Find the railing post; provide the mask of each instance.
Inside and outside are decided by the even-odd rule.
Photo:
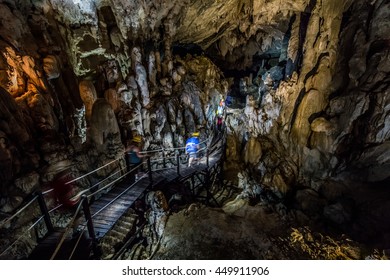
[[[88,199],[86,195],[82,195],[81,200],[82,198],[82,203],[84,215],[85,215],[85,219],[87,222],[88,233],[90,238],[91,238],[92,244],[92,250],[95,256],[99,254],[97,246],[96,237],[93,224],[92,218],[88,202]]]
[[[44,217],[44,220],[47,228],[49,232],[53,232],[54,230],[53,224],[52,224],[48,210],[47,206],[43,197],[43,195],[41,191],[38,191],[37,193],[37,197],[40,209]]]
[[[195,179],[193,174],[191,177],[191,191],[193,196],[196,196],[197,194],[196,192]]]
[[[148,157],[147,162],[148,169],[149,181],[151,187],[153,182],[152,174],[151,161],[150,157]]]
[[[176,156],[177,168],[177,174],[180,175],[180,161],[179,154],[180,153],[176,152]]]
[[[219,164],[220,164],[220,168],[219,179],[220,187],[223,187],[224,173],[223,173],[224,171],[223,166],[224,168],[224,164],[226,157],[226,143],[225,138],[222,142],[221,149],[222,149],[221,156]]]
[[[164,148],[162,152],[163,154],[163,167],[166,168],[166,157],[165,150]]]
[[[89,235],[94,243],[95,239],[96,241],[96,237],[93,225],[92,217],[90,211],[89,205],[88,204],[88,200],[86,195],[82,195],[82,204],[85,217],[85,219],[87,222],[87,226]]]
[[[207,145],[206,152],[206,164],[208,170],[209,167],[209,149]]]
[[[210,181],[211,183],[210,176],[210,171],[208,167],[207,167],[206,171],[205,182],[205,186],[204,186],[206,190],[206,204],[209,204],[210,196],[211,196],[210,193]]]

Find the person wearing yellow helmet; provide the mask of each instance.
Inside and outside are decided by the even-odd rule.
[[[142,137],[139,135],[137,135],[133,137],[132,142],[137,143],[141,143],[142,141]]]
[[[135,177],[136,180],[142,176],[143,174],[143,169],[142,158],[146,157],[144,156],[146,155],[141,154],[141,150],[142,138],[140,135],[137,135],[132,138],[131,143],[126,149],[125,151],[126,155],[126,159],[128,170],[129,171],[136,166],[139,165],[138,171]]]
[[[192,132],[192,137],[187,140],[186,143],[185,150],[186,148],[186,154],[190,155],[189,156],[188,167],[190,167],[193,161],[197,159],[197,156],[200,145],[199,144],[199,138],[198,138],[200,134],[199,132],[194,132],[193,134]]]

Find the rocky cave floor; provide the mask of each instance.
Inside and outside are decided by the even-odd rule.
[[[285,203],[273,199],[264,195],[254,199],[240,198],[241,190],[229,182],[225,182],[225,188],[213,189],[213,195],[220,206],[216,206],[212,201],[207,205],[201,202],[196,202],[189,205],[176,205],[167,212],[149,212],[148,217],[149,223],[143,231],[138,241],[119,258],[124,259],[260,259],[277,260],[290,259],[294,260],[307,259],[320,259],[331,260],[350,259],[354,260],[363,259],[389,259],[390,251],[382,239],[369,242],[357,233],[353,238],[345,233],[347,228],[357,228],[356,221],[344,226],[335,225],[319,215],[311,216],[301,210],[287,207]],[[365,241],[358,242],[356,238],[360,238]]]

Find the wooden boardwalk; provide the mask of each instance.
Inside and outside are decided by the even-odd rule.
[[[153,171],[151,178],[147,172],[140,180],[133,182],[130,178],[126,178],[118,183],[109,191],[90,203],[89,208],[92,219],[95,241],[102,239],[115,225],[118,220],[134,203],[138,199],[147,191],[155,189],[160,185],[175,181],[184,181],[199,173],[204,173],[212,170],[214,166],[218,164],[221,158],[221,150],[216,150],[209,155],[208,160],[208,165],[206,157],[202,158],[190,167],[180,163],[179,170],[179,174],[177,166],[161,170]],[[64,234],[64,229],[54,231],[41,241],[30,256],[30,259],[49,259],[55,248]],[[56,259],[67,259],[70,254],[67,249],[62,249],[58,254]],[[85,245],[80,248],[81,252],[76,252],[73,259],[85,258],[85,253],[86,247]],[[71,245],[75,243],[71,237],[66,237],[65,242],[68,249]],[[85,229],[86,223],[84,216],[81,225]],[[86,239],[92,239],[87,234]]]
[[[145,191],[149,186],[148,179],[144,178],[133,184],[128,178],[118,184],[110,191],[99,198],[90,205],[90,209],[94,227],[95,237],[99,239],[105,236],[109,230],[111,230],[117,221],[134,203]]]

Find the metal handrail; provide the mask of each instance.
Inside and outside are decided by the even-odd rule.
[[[165,157],[165,151],[172,151],[185,150],[185,146],[181,147],[171,148],[164,148],[156,150],[148,151],[143,151],[142,154],[150,154],[158,152],[162,152],[164,156],[164,159],[157,159],[153,161],[153,163],[177,158],[178,155],[171,157]],[[26,210],[38,197],[36,194],[34,197],[15,213],[11,217],[7,217],[7,218],[0,222],[0,227],[9,222]],[[130,173],[139,168],[143,162],[113,181],[102,187],[98,190],[88,195],[87,198],[88,198],[101,192],[114,184],[126,176]],[[85,174],[69,181],[64,184],[69,184],[75,182],[84,178],[113,163],[118,161],[124,158],[118,158]],[[93,188],[122,171],[126,168],[121,168],[120,170],[115,172],[109,176],[100,181],[96,183],[92,186],[78,193],[75,197],[84,195],[89,192]],[[199,143],[199,145],[206,143],[206,146],[198,150],[198,153],[205,150],[208,150],[210,145],[209,141],[213,139],[210,137]],[[115,200],[119,198],[125,192],[136,184],[136,181],[124,191],[112,200],[110,201],[108,205],[112,204]],[[36,226],[44,218],[44,214],[38,218],[38,220],[27,229],[27,232]],[[22,234],[22,235],[3,251],[0,255],[4,254],[7,251],[26,234]],[[173,166],[167,168],[154,170],[150,169],[149,172],[175,168],[175,167],[179,167],[175,165],[175,161],[173,161]],[[75,215],[72,220],[68,225],[64,235],[67,234],[68,228],[73,224]],[[62,206],[61,204],[48,211],[49,214]],[[62,244],[63,240],[59,245],[52,257],[54,258]],[[79,205],[75,213],[76,216],[80,210],[82,199],[79,203]],[[46,194],[54,190],[50,188],[41,194]],[[98,212],[94,214],[94,216],[101,212],[105,208],[101,208]],[[214,148],[221,139],[220,139],[212,145]],[[207,157],[209,154],[207,152]],[[181,162],[176,162],[179,164]]]
[[[123,194],[128,192],[131,188],[135,186],[138,181],[135,181],[134,183],[129,186],[119,194],[108,202],[105,206],[97,211],[94,215],[90,216],[90,220],[96,216],[112,204],[123,195]],[[92,196],[100,192],[116,182],[125,176],[129,173],[132,172],[140,167],[143,163],[141,163],[120,177],[113,181],[94,193],[90,194],[88,197]],[[87,220],[83,227],[83,231],[80,235],[72,251],[70,258],[73,254],[80,241],[82,233],[85,231],[85,228],[88,222]],[[207,146],[197,151],[199,152],[203,150],[205,150],[209,151],[209,147]],[[148,174],[152,172],[150,160],[148,164],[149,168]],[[215,146],[219,143],[221,139],[220,139],[213,145]],[[159,162],[162,160],[158,159],[157,159],[152,162]],[[165,168],[163,169],[171,169],[175,167],[174,165],[173,167]],[[207,159],[209,155],[207,151]],[[178,153],[176,156],[177,160],[178,158]],[[176,162],[179,164],[180,166],[180,162]],[[166,159],[165,157],[164,160]]]
[[[81,196],[88,193],[89,192],[94,188],[103,182],[112,177],[118,173],[122,172],[122,171],[127,168],[122,168],[112,174],[99,181],[90,187],[86,189],[79,192],[76,196]],[[118,178],[120,178],[120,179],[124,177],[130,172],[133,170],[131,170]],[[103,188],[107,187],[105,186],[100,189],[101,190]]]
[[[0,227],[1,227],[6,223],[10,221],[20,214],[21,213],[38,198],[35,195],[34,198],[30,200],[27,204],[16,212],[16,213],[0,222]],[[122,158],[118,158],[85,174],[69,181],[64,184],[69,184],[75,182],[88,176],[109,165],[117,161]],[[146,154],[155,153],[153,152],[159,151],[176,150],[185,149],[185,145],[181,147],[173,148],[164,148],[157,150],[149,151],[145,151],[142,153]],[[105,177],[104,179],[95,184],[89,188],[78,193],[76,196],[80,196],[90,191],[90,189],[94,187],[107,179],[109,177]],[[207,142],[212,138],[210,137],[205,140],[199,143],[199,145]],[[42,194],[46,194],[54,190],[52,188],[48,190],[47,189],[44,193],[43,191]],[[200,149],[197,151],[199,152],[207,149],[208,146],[205,147]],[[127,174],[138,168],[133,168],[132,170],[126,173]],[[176,157],[168,157],[164,158],[167,159],[174,158]],[[119,170],[121,171],[125,168],[123,168]],[[121,176],[122,179],[125,176]]]
[[[116,162],[122,158],[118,158],[114,160],[105,164],[105,165],[99,167],[87,173],[80,176],[69,181],[65,182],[65,185],[67,185],[80,180],[92,174],[109,165],[115,162]],[[42,194],[46,194],[53,191],[55,189],[51,188],[42,192]]]
[[[127,175],[122,175],[122,176],[109,183],[93,193],[89,194],[88,197],[88,198],[100,193],[101,192],[104,190],[108,189],[111,186],[118,181],[125,177]]]
[[[85,174],[67,182],[64,184],[69,184],[84,178],[90,175],[111,164],[118,161],[118,160],[122,158],[118,158],[108,163],[93,170]]]

